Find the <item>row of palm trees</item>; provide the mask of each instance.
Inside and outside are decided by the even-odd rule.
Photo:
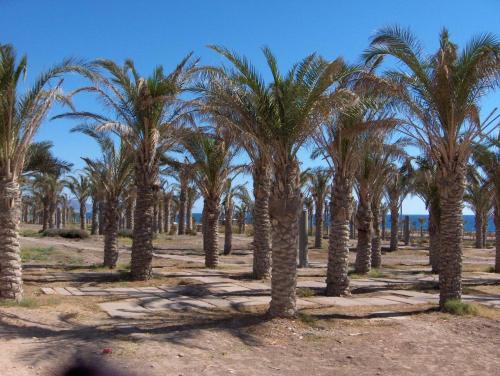
[[[19,181],[28,147],[47,110],[56,99],[68,101],[59,93],[59,84],[49,87],[48,83],[67,71],[76,71],[88,80],[89,84],[77,91],[95,94],[106,107],[99,113],[72,110],[56,117],[84,120],[77,130],[96,138],[105,152],[101,161],[86,160],[91,174],[118,184],[125,175],[132,177],[135,199],[131,271],[133,279],[151,279],[156,206],[162,167],[176,152],[182,152],[185,159],[169,164],[179,171],[179,184],[185,188],[188,173],[203,197],[203,235],[207,267],[217,267],[219,253],[217,232],[222,196],[228,197],[227,182],[242,170],[250,170],[253,178],[254,278],[271,278],[270,316],[296,316],[296,299],[298,219],[304,205],[303,183],[298,152],[307,144],[314,145],[313,157],[320,158],[329,166],[323,177],[309,178],[324,180],[310,192],[320,212],[330,175],[330,221],[326,295],[335,296],[349,294],[348,261],[349,225],[353,210],[353,190],[358,196],[357,222],[358,240],[355,269],[362,273],[380,265],[380,203],[385,190],[391,211],[396,213],[408,191],[409,166],[404,148],[409,145],[419,148],[422,157],[420,194],[429,208],[433,230],[438,236],[431,239],[440,281],[440,307],[448,300],[461,298],[462,213],[466,184],[467,166],[473,152],[486,180],[492,182],[498,235],[498,215],[500,206],[498,168],[497,119],[493,113],[481,120],[478,101],[498,85],[500,44],[493,35],[487,34],[473,39],[461,50],[450,39],[446,29],[439,35],[439,50],[427,56],[414,36],[405,29],[390,26],[376,33],[363,55],[364,65],[349,65],[341,59],[329,61],[315,54],[308,55],[285,72],[280,71],[277,59],[268,48],[262,49],[272,78],[267,82],[248,58],[220,46],[209,46],[227,62],[220,66],[203,67],[189,54],[168,75],[159,65],[148,78],[141,75],[129,59],[121,66],[109,60],[98,60],[89,64],[65,62],[45,75],[25,97],[16,95],[15,89],[26,64],[24,59],[17,63],[11,46],[1,46],[1,78],[0,194],[0,297],[18,298],[23,294],[17,228],[19,213]],[[120,195],[114,188],[105,190],[107,224],[116,232],[116,198]],[[386,57],[396,58],[401,68],[378,73]],[[110,263],[116,262],[116,239],[106,239],[105,244]],[[248,166],[238,166],[233,158],[243,150],[251,161]],[[179,205],[184,208],[188,197],[179,197]],[[126,160],[130,168],[118,168]],[[497,240],[497,272],[500,254]],[[118,135],[119,147],[110,134]],[[113,173],[103,166],[113,164]],[[392,248],[397,247],[396,239],[391,239]]]

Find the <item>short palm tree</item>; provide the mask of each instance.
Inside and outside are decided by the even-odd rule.
[[[297,158],[297,152],[319,124],[321,116],[325,114],[336,97],[332,88],[350,72],[341,60],[327,61],[313,54],[296,64],[284,75],[280,72],[276,58],[268,48],[263,50],[272,78],[271,83],[267,84],[248,60],[222,47],[212,47],[229,61],[233,68],[219,71],[219,80],[213,84],[224,88],[216,92],[211,110],[218,116],[223,117],[238,134],[258,143],[269,164],[271,170],[272,182],[270,189],[269,210],[272,227],[272,297],[269,312],[271,316],[296,316],[296,268],[298,229],[298,215],[303,206],[299,183],[299,166]]]
[[[88,176],[81,174],[77,176],[68,176],[65,180],[66,187],[69,189],[79,203],[80,229],[85,230],[86,226],[86,210],[87,212],[86,204],[89,197],[91,193],[91,182]]]
[[[27,56],[17,59],[14,48],[10,45],[0,45],[0,298],[14,299],[18,300],[22,298],[23,291],[20,252],[18,237],[18,226],[20,214],[20,195],[19,178],[24,169],[28,151],[31,143],[45,117],[55,101],[62,98],[60,93],[61,81],[55,81],[62,74],[76,68],[72,61],[68,60],[50,69],[39,76],[31,88],[20,94],[18,90],[27,70]]]
[[[362,80],[345,87],[349,89],[353,100],[344,106],[332,112],[329,118],[314,135],[316,148],[312,154],[312,158],[321,157],[326,160],[333,176],[331,192],[329,245],[328,250],[327,282],[326,295],[331,296],[349,295],[348,261],[349,245],[349,231],[353,208],[353,199],[352,194],[356,172],[360,167],[362,153],[366,132],[369,131],[374,137],[378,134],[395,125],[397,121],[382,110],[383,101],[378,100],[379,94],[362,89]]]
[[[329,188],[331,176],[332,176],[330,170],[323,168],[316,168],[308,172],[308,189],[314,201],[315,211],[315,239],[314,248],[322,248],[322,241],[324,204]]]
[[[227,179],[242,168],[241,167],[232,165],[232,161],[238,151],[235,147],[232,139],[229,133],[222,134],[216,131],[215,134],[206,134],[201,131],[195,130],[188,136],[183,141],[185,147],[195,168],[192,177],[204,199],[203,216],[203,232],[205,255],[205,263],[206,267],[213,268],[217,267],[219,254],[218,239],[218,224],[220,213],[221,198],[225,188]]]
[[[482,235],[486,233],[487,222],[493,206],[494,193],[493,184],[486,178],[482,176],[475,170],[474,166],[470,166],[467,176],[467,183],[464,195],[464,200],[474,213],[475,221],[475,248],[485,248],[486,239]]]
[[[488,180],[494,187],[494,198],[493,202],[494,210],[494,219],[496,231],[496,239],[500,239],[500,134],[498,134],[496,138],[492,137],[479,144],[474,145],[473,156],[474,164],[482,169],[486,175]],[[495,272],[500,274],[500,241],[496,240]]]
[[[98,142],[101,149],[102,156],[98,159],[84,158],[88,170],[93,179],[101,182],[103,195],[105,204],[104,253],[104,258],[103,263],[105,267],[111,268],[115,268],[118,260],[118,247],[117,240],[120,198],[122,198],[131,179],[133,163],[133,155],[123,142],[118,148],[112,139],[102,133],[96,133],[87,131],[86,134],[92,137]]]
[[[164,154],[176,144],[179,127],[191,121],[191,107],[188,102],[180,100],[179,96],[186,91],[188,85],[193,76],[197,62],[187,55],[170,74],[166,74],[161,66],[156,67],[150,77],[142,77],[131,60],[127,60],[122,67],[109,60],[97,60],[93,65],[104,73],[92,75],[92,86],[81,90],[96,93],[103,101],[111,117],[101,114],[85,112],[75,112],[58,116],[89,119],[94,123],[87,126],[100,131],[111,130],[120,136],[130,149],[134,156],[134,180],[136,188],[136,203],[135,207],[131,267],[132,278],[136,280],[144,280],[152,278],[153,238],[153,210],[155,193],[159,188],[160,163]]]
[[[391,221],[390,244],[390,251],[393,252],[398,250],[398,237],[400,208],[404,200],[411,190],[411,165],[409,161],[399,166],[394,164],[390,172],[389,171],[390,176],[385,185],[385,192],[389,206]]]
[[[224,245],[224,255],[229,255],[232,250],[232,233],[233,229],[232,227],[234,211],[234,199],[237,198],[242,197],[242,195],[247,195],[248,193],[244,184],[233,185],[233,179],[228,179],[226,182],[226,186],[223,193],[222,200],[223,205],[224,209],[225,238]]]
[[[435,54],[425,56],[419,43],[410,31],[395,27],[387,27],[376,33],[364,55],[365,61],[379,63],[384,56],[392,56],[402,63],[403,69],[387,73],[394,96],[399,100],[400,106],[409,116],[406,126],[401,127],[401,131],[413,139],[436,164],[441,207],[440,228],[441,233],[440,304],[441,309],[448,299],[461,299],[462,246],[463,222],[462,213],[466,165],[470,155],[472,145],[477,138],[488,132],[489,120],[480,122],[478,100],[497,85],[500,72],[500,43],[494,35],[486,34],[474,38],[461,50],[451,40],[447,30],[443,29],[439,37],[439,47]]]
[[[429,158],[417,158],[418,168],[414,171],[412,185],[412,192],[422,199],[429,213],[428,223],[429,239],[429,261],[433,273],[439,273],[439,267],[440,233],[439,229],[440,225],[440,210],[439,195],[436,178],[435,166]]]

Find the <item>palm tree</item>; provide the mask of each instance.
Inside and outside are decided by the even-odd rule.
[[[228,179],[226,182],[226,186],[222,197],[222,201],[224,209],[225,238],[224,245],[224,255],[229,255],[232,250],[232,227],[234,208],[234,199],[237,198],[248,195],[248,193],[244,184],[233,185],[233,179]]]
[[[162,66],[156,67],[150,77],[143,77],[139,74],[132,61],[127,59],[122,67],[109,60],[97,60],[93,65],[105,72],[101,74],[94,74],[92,87],[80,89],[96,93],[102,100],[113,117],[87,112],[75,112],[58,116],[91,119],[94,123],[88,125],[88,128],[94,128],[98,131],[111,130],[120,136],[129,147],[135,158],[134,177],[137,197],[135,207],[131,267],[132,278],[136,280],[146,280],[152,277],[153,239],[153,211],[155,191],[159,190],[159,167],[164,154],[176,144],[179,127],[192,120],[190,103],[182,100],[178,97],[186,91],[196,69],[197,60],[193,60],[189,53],[171,73],[165,74]]]
[[[475,165],[481,168],[486,175],[488,180],[494,187],[494,198],[493,202],[494,210],[494,220],[496,231],[496,247],[495,270],[496,273],[500,273],[500,193],[500,133],[496,139],[492,137],[480,144],[474,145],[473,156],[473,160]]]
[[[464,195],[464,200],[469,206],[474,213],[475,219],[475,248],[484,248],[486,240],[483,236],[483,231],[487,223],[488,217],[491,212],[494,195],[493,186],[489,180],[482,176],[475,170],[473,166],[469,166],[469,170],[467,174],[467,184]]]
[[[440,217],[440,210],[439,195],[436,176],[435,166],[429,158],[417,158],[417,162],[420,167],[414,172],[413,185],[412,189],[414,193],[422,199],[429,213],[429,223],[428,227],[429,233],[429,261],[433,273],[439,273],[439,267],[440,233],[439,229]]]
[[[411,164],[408,162],[403,164],[399,167],[394,165],[391,171],[389,172],[390,176],[385,186],[385,192],[389,207],[391,219],[390,249],[391,253],[398,250],[399,213],[402,203],[411,190]]]
[[[195,184],[190,184],[187,189],[186,213],[186,233],[189,234],[193,233],[194,230],[195,232],[195,228],[193,228],[193,221],[192,210],[195,203],[201,196]]]
[[[331,172],[327,169],[321,168],[316,168],[308,172],[308,189],[314,201],[315,209],[315,239],[314,248],[321,248],[322,246],[323,215],[324,209],[324,204],[328,190],[331,176]]]
[[[327,110],[326,102],[332,103],[336,95],[329,95],[332,87],[349,72],[341,60],[329,62],[313,54],[296,64],[285,74],[280,73],[276,58],[268,48],[262,49],[272,76],[272,82],[267,84],[248,60],[222,47],[211,47],[228,59],[234,69],[226,69],[218,70],[217,80],[212,83],[210,90],[210,110],[218,116],[225,118],[229,126],[241,135],[259,144],[272,172],[272,182],[270,189],[269,210],[272,227],[272,297],[269,312],[272,317],[281,316],[288,317],[296,315],[296,268],[298,229],[298,215],[303,206],[299,183],[299,166],[297,158],[297,152],[318,125],[321,117]]]
[[[350,222],[352,217],[353,207],[353,199],[352,194],[356,172],[360,167],[364,134],[369,130],[373,137],[390,127],[394,126],[396,121],[382,110],[384,102],[378,93],[366,89],[363,84],[363,78],[368,76],[362,75],[360,79],[355,80],[354,84],[346,85],[346,90],[350,88],[351,95],[353,99],[345,106],[332,112],[328,121],[315,133],[314,138],[317,147],[312,154],[313,159],[320,156],[326,160],[333,175],[330,204],[330,227],[329,238],[326,295],[331,296],[349,295],[348,263]]]
[[[27,59],[25,55],[18,60],[14,48],[10,45],[0,45],[0,298],[14,299],[18,300],[22,298],[23,291],[22,282],[22,274],[18,236],[18,226],[20,214],[20,195],[19,178],[24,169],[28,151],[31,143],[52,105],[56,100],[63,99],[60,92],[61,81],[53,81],[64,73],[71,70],[77,69],[71,60],[67,60],[43,73],[39,76],[31,88],[27,89],[24,94],[19,94],[18,88],[27,71]]]
[[[203,233],[205,256],[205,263],[206,267],[213,268],[217,267],[219,254],[218,243],[218,222],[220,214],[220,207],[222,195],[226,186],[227,179],[240,169],[242,166],[233,166],[231,163],[238,150],[234,146],[231,136],[227,132],[222,134],[216,131],[215,134],[205,134],[200,131],[193,131],[184,141],[184,145],[191,158],[195,168],[192,176],[194,181],[197,185],[204,199],[203,216],[203,225],[204,229]]]
[[[443,308],[447,300],[461,298],[462,247],[463,221],[462,213],[466,164],[469,158],[473,142],[481,135],[488,132],[487,129],[491,124],[489,116],[484,123],[480,121],[478,103],[479,99],[498,84],[500,44],[495,36],[487,33],[474,38],[461,50],[451,41],[447,30],[443,29],[439,37],[439,49],[434,55],[424,56],[421,46],[411,32],[397,27],[387,27],[377,32],[364,56],[367,62],[380,62],[383,56],[392,56],[402,63],[403,69],[387,73],[391,90],[401,107],[408,115],[407,124],[400,128],[402,132],[413,139],[432,159],[437,167],[441,209],[440,224],[441,237],[440,298],[440,307]]]
[[[128,149],[127,145],[122,143],[118,148],[110,137],[103,134],[84,130],[84,133],[94,138],[98,143],[101,149],[102,157],[99,159],[83,158],[90,174],[93,178],[93,180],[100,181],[105,203],[104,254],[104,258],[103,265],[111,269],[116,267],[118,256],[118,247],[117,240],[119,211],[120,199],[124,194],[131,178],[132,170],[133,156]]]
[[[79,204],[80,228],[81,230],[85,230],[86,226],[86,204],[89,196],[91,192],[91,183],[89,177],[81,174],[77,177],[73,176],[68,176],[65,181],[67,187],[75,197]]]

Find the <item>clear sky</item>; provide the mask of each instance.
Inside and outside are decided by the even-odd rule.
[[[78,1],[50,0],[0,0],[0,43],[13,43],[19,52],[28,54],[29,64],[27,83],[35,77],[37,73],[68,56],[90,59],[105,57],[121,62],[127,58],[132,58],[142,75],[148,75],[154,66],[160,64],[170,69],[184,56],[192,50],[204,63],[215,64],[221,59],[205,47],[209,44],[220,44],[245,54],[260,68],[264,63],[260,48],[267,44],[275,52],[283,69],[314,51],[330,59],[341,56],[350,62],[357,62],[371,35],[382,26],[396,24],[411,28],[424,44],[427,51],[434,51],[437,46],[437,37],[441,28],[447,27],[454,41],[461,46],[477,33],[492,32],[500,36],[500,0],[412,0],[349,1],[247,0],[185,0],[181,1],[95,0]],[[81,167],[80,157],[97,154],[97,148],[93,141],[81,135],[68,133],[74,123],[68,120],[45,121],[37,139],[54,141],[56,155]],[[423,205],[416,197],[405,200],[403,211],[409,214],[427,213]],[[92,110],[99,108],[92,98],[80,98],[76,102],[79,109]],[[484,112],[496,106],[500,98],[500,93],[494,93],[483,101]],[[316,166],[318,162],[308,160],[309,151],[301,152],[307,166]],[[69,88],[80,83],[75,79],[66,81]],[[56,108],[52,112],[53,116],[61,110]]]

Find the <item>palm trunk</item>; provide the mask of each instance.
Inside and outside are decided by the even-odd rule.
[[[373,230],[371,242],[371,266],[374,268],[380,268],[382,263],[381,240],[380,217],[380,197],[374,197],[371,204],[373,223]]]
[[[463,206],[463,197],[465,184],[464,173],[464,169],[459,166],[456,170],[442,171],[439,185],[441,210],[440,217],[440,269],[439,273],[440,295],[440,307],[443,308],[447,300],[454,299],[460,299],[462,291],[461,277],[462,269],[463,218],[462,214]]]
[[[164,229],[165,233],[169,234],[170,232],[170,227],[171,223],[170,219],[171,215],[170,208],[171,210],[171,199],[170,195],[165,195],[164,200]]]
[[[357,250],[355,264],[355,272],[363,274],[369,272],[371,267],[371,236],[372,214],[369,198],[360,194],[360,196],[357,213],[358,231],[358,235]]]
[[[192,211],[193,203],[191,197],[188,197],[186,205],[186,226],[185,231],[188,235],[189,234],[192,232]]]
[[[184,182],[184,179],[181,178],[181,187],[179,197],[179,203],[178,224],[178,235],[183,235],[185,234],[186,212],[186,208],[187,182]]]
[[[104,202],[100,201],[98,205],[98,233],[99,235],[103,235],[104,234],[105,224],[106,219],[105,218],[105,206]]]
[[[430,203],[429,212],[429,260],[431,267],[432,273],[439,273],[440,248],[439,213],[439,205]]]
[[[152,225],[153,233],[156,234],[158,233],[158,214],[159,210],[158,205],[158,199],[156,191],[153,197],[153,212]]]
[[[56,213],[56,228],[59,229],[61,228],[61,209],[58,207],[57,206]]]
[[[56,203],[51,198],[49,205],[49,213],[48,224],[50,229],[54,229],[56,227],[55,224],[55,215]]]
[[[134,199],[131,197],[129,197],[126,202],[126,207],[125,211],[126,219],[126,228],[130,230],[132,230],[133,226],[133,203]]]
[[[12,299],[19,301],[22,299],[23,291],[21,258],[20,255],[20,246],[18,238],[18,229],[20,217],[20,191],[19,184],[15,181],[6,181],[0,178],[0,298],[5,299]]]
[[[48,229],[49,227],[49,205],[48,201],[44,198],[43,200],[42,217],[42,231],[44,231]]]
[[[381,238],[384,242],[386,238],[386,211],[384,210],[381,216],[381,224],[382,228],[381,231]]]
[[[322,246],[322,239],[323,217],[323,199],[319,197],[315,204],[316,208],[315,217],[315,248],[321,248]]]
[[[85,201],[80,201],[79,206],[80,204],[80,228],[81,230],[85,230],[86,228],[86,208]]]
[[[158,231],[159,233],[163,233],[164,229],[164,225],[163,214],[164,213],[163,206],[163,201],[160,196],[157,201],[158,205],[158,210],[157,223]]]
[[[298,233],[298,217],[303,205],[299,184],[299,170],[297,162],[294,160],[285,166],[276,166],[275,170],[276,180],[273,185],[269,202],[269,210],[272,227],[272,268],[271,291],[271,301],[269,311],[270,317],[295,317],[297,312],[296,305],[297,255]]]
[[[270,277],[271,261],[271,224],[269,214],[269,201],[271,186],[270,174],[268,166],[261,162],[255,165],[253,176],[253,191],[255,199],[253,214],[254,237],[253,242],[253,279],[266,279]],[[241,223],[246,220],[243,216]]]
[[[352,211],[352,181],[341,174],[335,174],[332,184],[332,189],[330,205],[330,216],[331,214],[328,254],[327,276],[326,281],[327,286],[326,291],[326,296],[340,296],[349,294],[348,262],[349,246],[349,237],[350,233],[349,228]]]
[[[480,211],[476,210],[475,213],[475,248],[482,248],[483,242],[483,215]]]
[[[154,193],[153,185],[147,181],[142,181],[137,184],[137,192],[136,205],[134,215],[134,221],[133,240],[131,258],[131,272],[133,280],[149,280],[152,276],[153,242],[153,215]]]
[[[119,254],[118,249],[117,239],[118,227],[118,204],[117,200],[108,200],[105,205],[105,216],[106,218],[104,234],[104,266],[112,269],[116,267],[117,262]]]
[[[393,252],[398,250],[398,231],[399,223],[398,225],[399,219],[399,210],[397,202],[393,200],[391,200],[389,204],[390,206],[391,225],[390,240],[390,246],[389,248],[391,252]]]
[[[209,268],[214,268],[218,266],[219,251],[218,246],[218,221],[220,213],[220,206],[218,198],[207,198],[205,201],[205,205],[204,209],[206,222],[204,231],[205,257],[205,266]]]
[[[93,198],[92,201],[92,209],[91,228],[91,235],[96,235],[98,232],[98,207],[99,203],[97,199]]]
[[[500,200],[496,199],[498,200],[496,204],[494,213],[495,231],[496,256],[495,257],[495,273],[500,273]]]
[[[232,231],[233,209],[232,204],[233,203],[229,202],[226,207],[225,210],[225,230],[224,251],[224,255],[228,255],[231,253],[232,249]]]
[[[62,212],[62,227],[64,228],[66,227],[67,215],[67,207],[66,202],[63,203]]]

